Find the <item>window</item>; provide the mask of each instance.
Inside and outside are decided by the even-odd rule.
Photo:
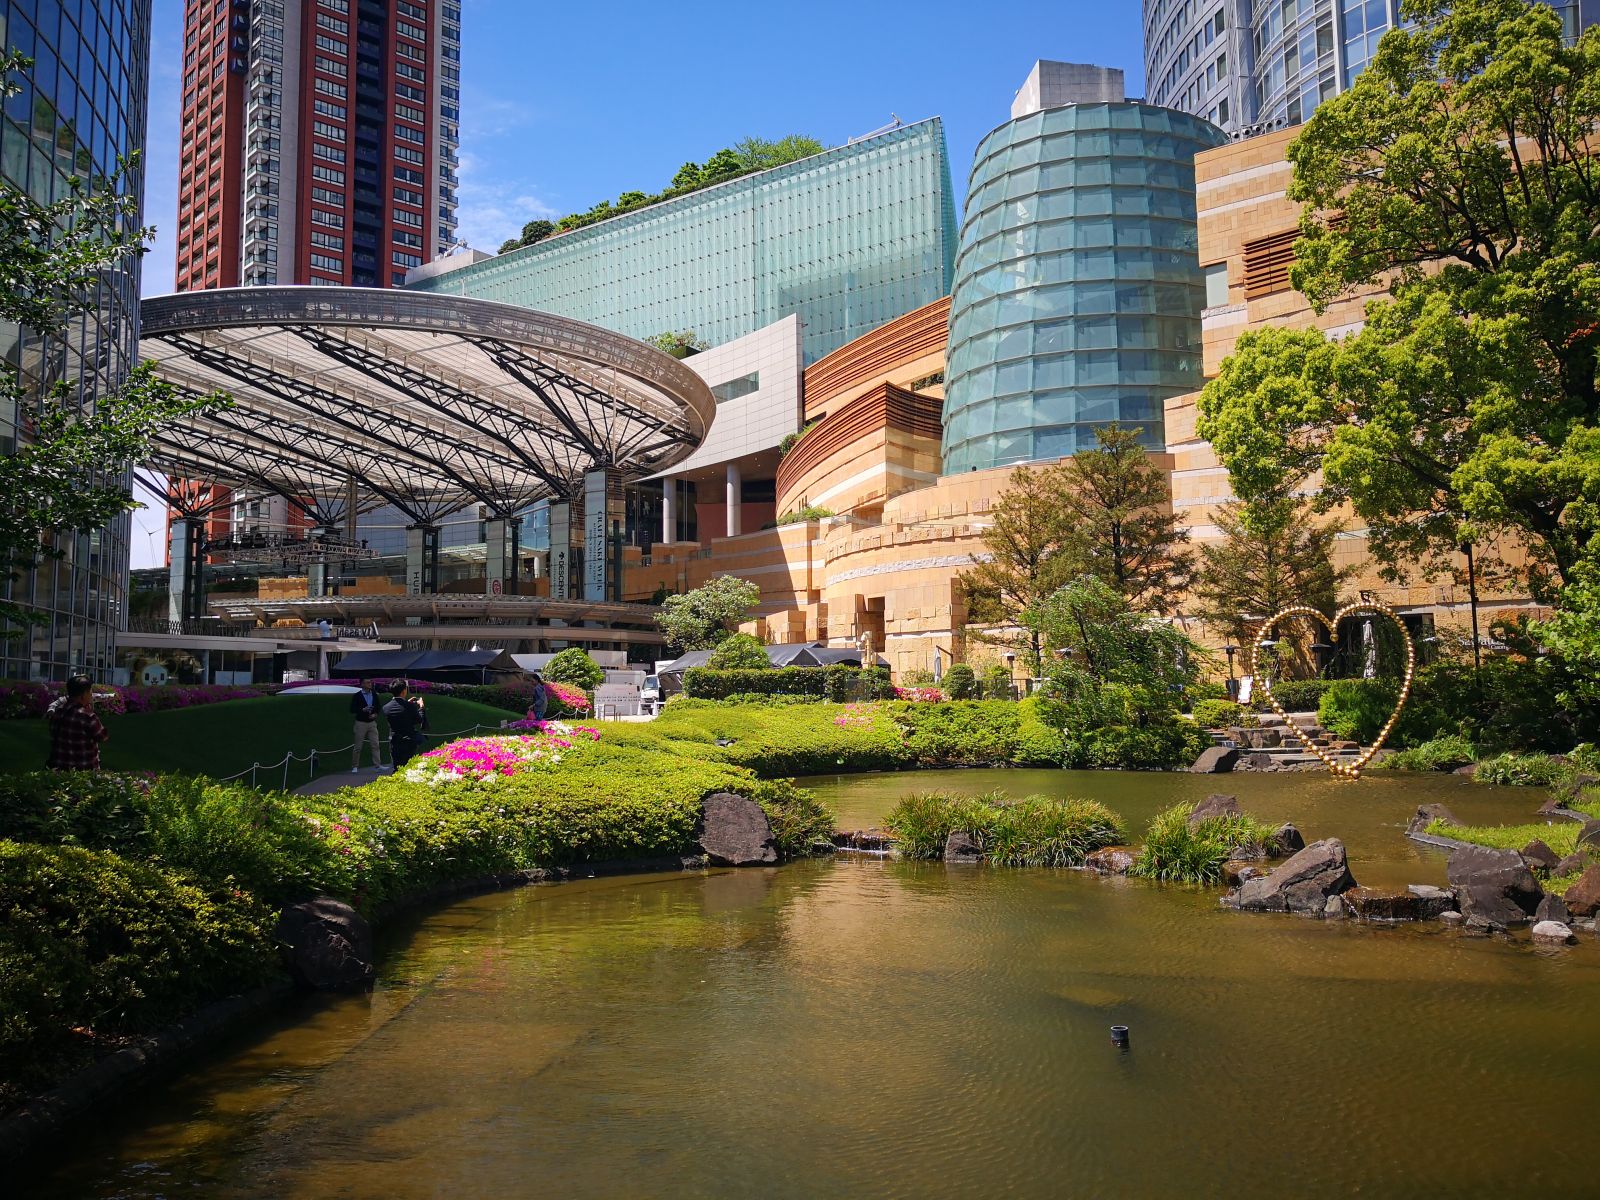
[[[342,170],[338,170],[317,164],[312,165],[312,174],[314,179],[343,186],[345,182],[345,174]]]
[[[314,83],[315,92],[334,97],[339,100],[347,99],[348,90],[345,85],[320,78],[315,78]],[[328,102],[318,100],[317,104],[321,105]],[[343,115],[342,107],[339,111],[341,116]],[[318,111],[326,111],[319,107]]]
[[[425,180],[423,173],[415,170],[397,165],[394,169],[394,177],[399,180],[416,184],[423,184]]]
[[[316,16],[316,22],[319,27],[340,35],[348,35],[349,29],[348,22],[319,11]]]
[[[392,253],[392,265],[409,268],[422,265],[422,257],[397,250]]]
[[[426,62],[427,54],[426,50],[404,42],[396,42],[395,47],[396,53],[401,57],[420,62]]]
[[[426,114],[422,109],[413,107],[399,102],[395,109],[395,113],[398,117],[421,125],[426,123]]]
[[[322,121],[314,121],[313,125],[314,133],[333,141],[342,142],[346,140],[346,132],[343,127]]]
[[[421,145],[425,142],[425,136],[423,132],[403,125],[395,125],[395,136],[402,140]]]
[[[338,251],[343,251],[343,237],[313,229],[310,234],[311,244]]]
[[[424,155],[422,151],[406,146],[396,146],[394,152],[396,158],[414,164],[421,165],[424,161]]]
[[[346,199],[342,193],[319,187],[313,186],[311,192],[313,200],[342,208]]]
[[[330,117],[340,121],[347,120],[347,110],[346,106],[319,99],[315,99],[314,104],[314,110],[317,114]]]
[[[718,404],[749,395],[759,390],[759,370],[713,386],[710,391]]]
[[[426,82],[426,72],[408,63],[398,61],[394,64],[396,75],[421,83]]]
[[[398,0],[396,7],[401,14],[412,17],[418,20],[426,20],[426,10],[417,4],[411,3],[406,0]]]
[[[425,201],[424,193],[397,186],[394,190],[394,199],[401,202],[415,205],[419,207],[423,205]]]
[[[420,89],[401,83],[396,84],[396,95],[404,99],[408,99],[420,103],[425,103],[427,99],[426,93]]]
[[[312,267],[332,272],[342,272],[343,268],[342,259],[313,252],[310,256],[310,262]]]
[[[1222,306],[1228,304],[1228,266],[1226,262],[1203,267],[1205,283],[1205,304],[1206,308]]]
[[[397,23],[397,30],[401,35],[412,38],[418,41],[426,42],[427,38],[426,30],[400,19]]]
[[[425,222],[422,214],[400,209],[393,209],[392,214],[393,219],[396,224],[410,226],[416,228],[421,228]]]
[[[325,8],[338,13],[348,14],[349,10],[348,0],[319,0],[320,4]]]
[[[345,63],[319,55],[314,58],[315,69],[344,78],[348,73],[348,69]]]
[[[343,229],[345,223],[343,213],[335,213],[313,208],[310,213],[310,219],[313,224],[318,224],[337,229]]]
[[[393,234],[393,239],[396,243],[417,248],[421,248],[423,244],[423,236],[404,230],[396,230]]]
[[[318,158],[343,165],[347,159],[345,150],[320,143],[313,142],[313,155]]]
[[[348,43],[319,33],[314,40],[317,48],[332,54],[344,55],[348,54]]]

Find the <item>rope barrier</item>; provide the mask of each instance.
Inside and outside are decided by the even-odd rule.
[[[313,747],[304,757],[289,751],[282,760],[268,764],[253,763],[249,768],[232,775],[219,778],[219,782],[230,782],[250,776],[250,787],[258,787],[257,778],[258,772],[278,770],[281,766],[283,773],[282,790],[288,791],[289,771],[294,762],[305,762],[309,764],[308,782],[317,778],[317,762],[320,755],[337,755],[354,749],[358,743],[353,743],[324,752]],[[500,731],[504,726],[494,726],[477,723],[470,728],[438,734],[424,733],[424,739],[431,738],[443,742],[474,734],[481,730]]]

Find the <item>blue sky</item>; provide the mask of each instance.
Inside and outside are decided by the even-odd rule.
[[[1143,93],[1140,5],[1131,0],[1015,0],[993,5],[936,0],[904,4],[818,0],[808,4],[726,3],[547,5],[520,0],[464,0],[461,234],[474,247],[492,251],[531,218],[584,210],[625,190],[659,191],[686,160],[702,161],[744,137],[807,133],[832,146],[900,117],[908,122],[939,114],[945,122],[958,205],[977,140],[1009,117],[1010,102],[1037,58],[1123,67],[1130,96]],[[173,287],[183,0],[155,0],[145,216],[158,233],[142,268],[145,295],[167,294]],[[164,516],[149,507],[135,514],[132,554],[135,567],[161,563]]]

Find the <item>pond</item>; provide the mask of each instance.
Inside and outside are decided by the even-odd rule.
[[[69,1163],[24,1190],[43,1197],[819,1196],[1049,1196],[1464,1195],[1516,1190],[1587,1194],[1595,1182],[1585,1123],[1600,1095],[1600,944],[1536,950],[1524,939],[1473,939],[1435,925],[1386,928],[1219,910],[1215,893],[1065,872],[951,867],[846,857],[762,870],[595,880],[473,897],[389,931],[377,990],[287,1014],[74,1144]],[[872,825],[904,791],[936,789],[1091,795],[1125,814],[1136,832],[1158,808],[1224,787],[1261,818],[1294,820],[1308,837],[1343,836],[1358,880],[1389,884],[1442,879],[1442,857],[1406,843],[1401,829],[1417,803],[1441,799],[1470,821],[1526,820],[1542,796],[1442,779],[1373,778],[1355,785],[1304,775],[1212,777],[964,771],[811,780],[839,808],[843,827]],[[1111,1023],[1132,1027],[1128,1051],[1110,1045]]]

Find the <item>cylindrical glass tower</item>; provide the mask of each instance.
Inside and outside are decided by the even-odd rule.
[[[1227,140],[1217,127],[1185,113],[1136,103],[1090,103],[1037,111],[1002,125],[984,139],[976,154],[955,270],[944,417],[944,471],[948,474],[1066,456],[1095,443],[1094,428],[1113,422],[1139,427],[1151,448],[1164,445],[1163,400],[1201,385],[1200,315],[1205,291],[1197,260],[1194,156]]]
[[[94,187],[117,170],[119,159],[144,149],[150,46],[151,0],[76,0],[68,4],[0,0],[0,45],[30,57],[35,65],[12,80],[21,89],[6,101],[0,125],[0,172],[6,183],[45,203],[65,196],[72,176]],[[0,676],[47,679],[81,671],[106,679],[113,665],[115,632],[124,618],[129,558],[129,519],[124,516],[105,529],[63,539],[65,555],[12,583],[0,582],[6,596],[39,612],[45,621],[0,639]],[[123,382],[137,354],[139,289],[138,260],[129,260],[125,268],[102,277],[88,313],[59,338],[47,339],[0,321],[0,355],[33,395],[64,381],[69,385],[71,402],[89,410],[97,396]],[[0,408],[0,453],[11,453],[27,435],[28,415]],[[142,199],[142,173],[136,165],[122,180],[122,187]],[[129,483],[126,468],[112,482]]]

